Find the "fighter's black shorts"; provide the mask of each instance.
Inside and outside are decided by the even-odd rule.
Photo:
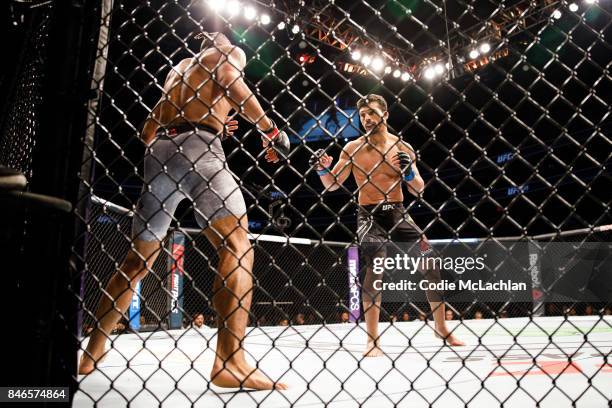
[[[434,256],[434,252],[425,235],[413,221],[401,203],[383,203],[376,205],[360,206],[358,213],[358,228],[357,233],[360,245],[360,253],[365,265],[364,271],[371,267],[374,258],[379,257],[390,256],[389,252],[394,252],[398,250],[412,257]],[[437,283],[440,279],[440,271],[435,268],[431,270],[419,270],[424,278]],[[442,302],[444,291],[427,290],[427,297],[429,301]],[[361,282],[365,291],[371,291],[372,277],[368,278],[361,273]]]
[[[425,235],[414,222],[408,214],[402,203],[383,203],[375,205],[360,206],[358,211],[357,230],[357,234],[359,242],[363,250],[366,247],[381,247],[391,243],[405,244],[410,243],[414,243],[414,250],[420,254],[426,255],[431,249],[429,244]]]

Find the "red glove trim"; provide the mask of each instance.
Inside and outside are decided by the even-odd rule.
[[[268,139],[273,140],[277,137],[280,132],[278,129],[279,128],[274,127],[273,129],[265,134]]]

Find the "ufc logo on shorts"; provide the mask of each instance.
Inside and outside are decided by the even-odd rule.
[[[394,208],[393,204],[384,204],[382,210],[385,211],[390,210]]]

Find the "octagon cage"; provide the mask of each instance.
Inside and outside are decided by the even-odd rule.
[[[81,369],[73,406],[509,406],[608,406],[612,398],[612,312],[610,178],[611,9],[609,1],[367,0],[230,0],[166,1],[100,0],[92,9],[98,28],[88,44],[96,58],[91,68],[86,130],[82,136],[78,194],[73,213],[78,223],[69,266],[78,278],[71,291],[78,304]],[[30,48],[19,68],[27,80],[11,89],[2,127],[0,155],[3,164],[29,174],[28,150],[37,136],[35,121],[37,72],[48,16],[31,23]],[[17,130],[28,120],[34,123],[27,139]],[[38,10],[53,10],[53,2],[41,3]]]

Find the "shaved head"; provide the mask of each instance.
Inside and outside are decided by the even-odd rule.
[[[213,47],[231,45],[230,40],[223,33],[217,32],[203,32],[194,37],[197,39],[202,39],[200,51]]]

